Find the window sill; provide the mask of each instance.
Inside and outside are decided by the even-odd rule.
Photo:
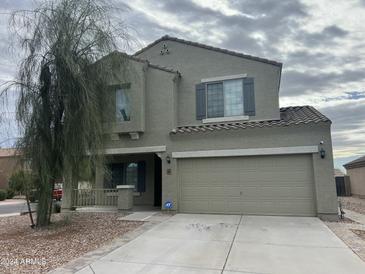
[[[202,121],[204,124],[207,123],[211,123],[228,122],[232,122],[236,121],[249,120],[249,116],[232,116],[230,117],[226,117],[208,118],[202,120]]]

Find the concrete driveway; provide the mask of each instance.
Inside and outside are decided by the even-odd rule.
[[[77,273],[110,273],[233,273],[292,273],[329,273],[333,274],[340,273],[365,273],[365,263],[355,254],[317,218],[276,217],[225,215],[177,214],[123,246],[106,255]]]

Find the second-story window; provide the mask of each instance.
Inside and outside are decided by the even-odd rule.
[[[243,84],[242,79],[236,79],[234,80],[228,80],[220,82],[210,83],[207,84],[207,117],[210,118],[222,117],[239,116],[244,114],[243,89]]]
[[[129,90],[127,89],[122,88],[118,88],[115,93],[116,103],[116,119],[118,122],[129,121],[130,121],[130,117],[131,107],[130,101]]]

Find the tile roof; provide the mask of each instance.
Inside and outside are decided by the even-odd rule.
[[[356,159],[348,163],[343,165],[346,169],[348,169],[360,167],[365,167],[365,156],[363,156],[361,157]]]
[[[99,60],[97,62],[112,55],[119,55],[123,57],[124,58],[133,60],[137,62],[145,63],[150,67],[167,72],[176,74],[180,75],[180,72],[171,68],[155,64],[151,64],[147,59],[140,58],[133,55],[131,55],[127,54],[116,50],[105,56]]]
[[[252,60],[261,62],[266,63],[277,66],[282,67],[282,63],[275,61],[263,58],[245,54],[242,53],[229,50],[211,46],[200,43],[190,41],[178,38],[165,35],[133,54],[135,56],[136,56],[148,49],[152,47],[158,43],[162,41],[173,41],[189,45],[206,49],[219,52],[226,54]]]
[[[214,123],[204,124],[200,125],[180,126],[172,130],[171,133],[174,134],[192,133],[201,132],[206,132],[222,130],[231,130],[253,128],[276,127],[280,127],[296,125],[325,122],[332,123],[329,119],[313,107],[309,106],[296,106],[294,107],[288,107],[280,108],[280,120],[247,121],[234,122]]]

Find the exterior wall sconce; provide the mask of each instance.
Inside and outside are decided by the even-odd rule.
[[[320,141],[320,152],[319,150],[320,154],[320,156],[323,160],[325,157],[325,155],[326,153],[323,147],[324,141]]]
[[[169,165],[171,163],[171,159],[169,155],[167,155],[166,157],[166,161]]]
[[[322,147],[320,150],[320,156],[322,159],[325,158],[325,151]]]

